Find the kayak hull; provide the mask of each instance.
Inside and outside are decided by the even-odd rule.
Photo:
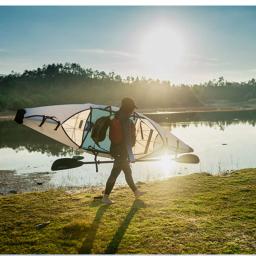
[[[107,139],[98,147],[92,140],[90,136],[91,128],[95,122],[96,119],[105,115],[113,115],[120,109],[112,106],[98,105],[88,103],[84,104],[74,104],[47,106],[32,108],[26,108],[18,110],[14,120],[18,123],[22,124],[63,144],[76,150],[80,150],[88,153],[108,158],[112,158],[109,151],[110,145],[109,139]],[[153,157],[167,151],[171,154],[180,154],[193,152],[193,149],[170,132],[166,131],[157,123],[140,113],[135,113],[131,119],[136,123],[136,143],[133,149],[135,160]]]

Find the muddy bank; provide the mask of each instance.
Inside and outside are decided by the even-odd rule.
[[[35,191],[43,191],[47,190],[53,186],[49,183],[50,179],[50,173],[48,172],[38,173],[40,172],[27,174],[17,175],[16,171],[10,170],[0,170],[0,193],[1,195],[12,194]]]
[[[50,189],[56,189],[57,187],[50,183],[52,172],[40,172],[25,174],[18,174],[13,170],[0,170],[0,196],[3,195],[20,194],[26,192],[40,192],[47,191]],[[63,189],[69,194],[74,194],[83,192],[84,193],[92,193],[97,192],[101,193],[104,189],[104,186],[57,186]],[[122,188],[124,185],[116,185],[116,189]],[[139,186],[145,183],[138,182],[137,185]]]

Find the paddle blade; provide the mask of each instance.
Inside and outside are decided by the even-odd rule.
[[[81,161],[75,160],[77,159],[69,158],[60,158],[62,159],[57,159],[57,160],[53,162],[51,169],[53,171],[63,170],[68,169],[76,168],[82,166],[84,163]]]
[[[176,158],[175,161],[181,163],[196,164],[198,164],[200,161],[199,157],[197,155],[191,154],[185,154],[183,155],[182,155]]]
[[[72,158],[76,160],[83,160],[85,158],[82,156],[77,155],[72,157]]]

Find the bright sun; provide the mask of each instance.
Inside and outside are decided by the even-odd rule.
[[[185,49],[184,41],[178,31],[171,27],[165,26],[158,26],[155,28],[150,30],[143,38],[141,43],[140,56],[140,60],[144,67],[149,71],[153,72],[157,74],[165,72],[171,72],[177,70],[178,66],[182,61],[184,55]]]
[[[161,166],[161,169],[167,172],[170,170],[168,169],[175,169],[175,163],[171,158],[171,156],[166,153],[167,154],[165,154],[160,157],[159,166],[160,168]]]

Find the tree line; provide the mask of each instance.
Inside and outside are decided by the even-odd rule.
[[[11,72],[11,74],[5,75],[0,75],[0,111],[7,110],[15,110],[19,108],[57,104],[80,103],[89,102],[99,104],[119,105],[121,98],[127,96],[133,97],[141,108],[161,108],[184,107],[201,107],[218,100],[226,100],[230,102],[237,103],[252,100],[256,97],[256,80],[252,79],[246,82],[233,82],[225,81],[223,77],[200,84],[188,85],[175,85],[168,81],[161,81],[157,79],[148,79],[144,77],[136,77],[130,76],[123,78],[114,72],[107,73],[103,71],[95,70],[89,68],[85,69],[76,63],[67,63],[63,64],[59,63],[54,63],[32,70],[26,70],[22,73]]]

